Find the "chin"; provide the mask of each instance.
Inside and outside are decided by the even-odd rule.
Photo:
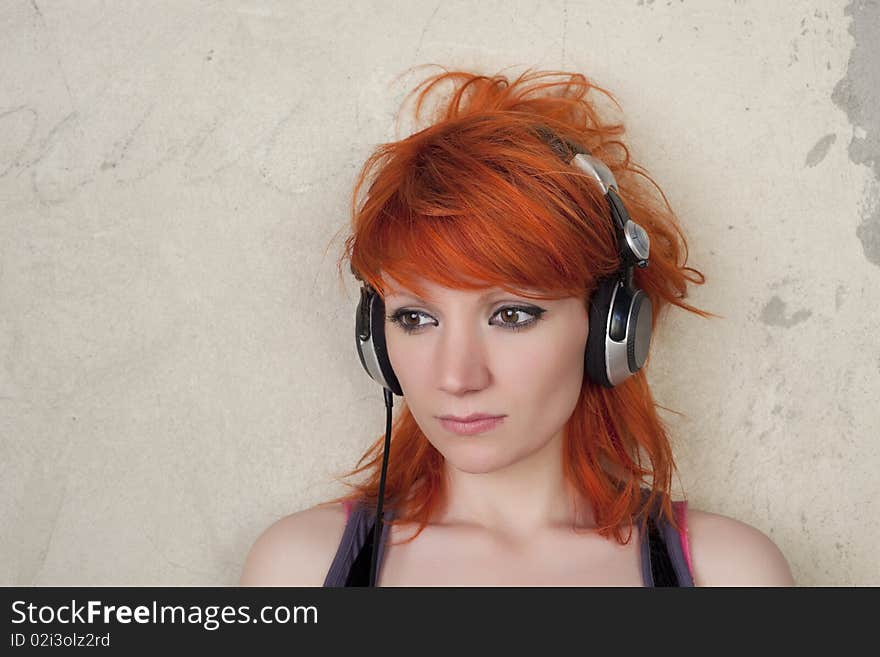
[[[473,454],[449,453],[448,452],[444,455],[447,465],[459,471],[471,474],[484,474],[496,471],[504,468],[515,462],[515,460],[510,460],[509,455],[505,458],[493,453],[489,452],[482,454]]]
[[[472,463],[468,462],[464,463],[460,463],[452,462],[447,460],[448,465],[461,472],[464,472],[470,474],[486,474],[494,471],[498,469],[498,465],[491,463]]]

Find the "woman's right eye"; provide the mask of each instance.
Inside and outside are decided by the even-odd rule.
[[[430,317],[421,311],[405,310],[399,310],[396,312],[387,316],[388,320],[399,325],[405,332],[410,333],[426,325],[418,322],[419,317]]]

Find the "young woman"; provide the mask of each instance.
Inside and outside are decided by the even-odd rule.
[[[782,553],[763,533],[737,520],[687,507],[686,501],[670,499],[674,459],[644,372],[650,338],[661,310],[671,304],[705,317],[711,315],[685,303],[687,282],[703,284],[702,273],[684,265],[688,246],[665,196],[661,205],[618,137],[624,127],[605,122],[587,94],[593,89],[614,98],[579,74],[527,71],[515,79],[445,71],[417,85],[416,119],[430,95],[451,82],[451,93],[442,97],[430,126],[405,139],[380,146],[364,165],[353,193],[353,229],[342,258],[363,285],[357,316],[357,346],[363,367],[385,389],[389,432],[374,443],[349,475],[366,474],[349,495],[282,518],[262,533],[249,552],[241,578],[241,585],[332,586],[493,586],[794,585]],[[402,408],[391,428],[391,393],[402,396]]]

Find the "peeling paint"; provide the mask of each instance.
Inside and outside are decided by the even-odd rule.
[[[805,163],[805,167],[813,167],[824,159],[827,154],[830,147],[836,140],[836,135],[832,133],[825,136],[818,140],[806,156]]]
[[[774,295],[764,306],[762,309],[760,318],[763,323],[770,326],[780,326],[785,328],[789,328],[806,320],[812,315],[812,311],[806,310],[799,310],[789,317],[785,317],[786,305],[778,296]]]
[[[880,181],[880,67],[876,66],[880,58],[880,41],[876,36],[880,31],[880,3],[868,0],[854,0],[844,9],[844,14],[852,17],[848,30],[854,39],[854,46],[850,54],[845,75],[835,86],[831,100],[845,111],[853,128],[853,136],[848,145],[848,156],[853,163],[872,167],[876,181]],[[873,190],[863,204],[862,221],[855,232],[862,244],[866,259],[875,265],[880,266],[880,202],[877,185],[872,185]]]

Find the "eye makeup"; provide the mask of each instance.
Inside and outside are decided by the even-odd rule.
[[[523,313],[533,316],[529,320],[513,324],[506,322],[493,323],[506,330],[519,331],[531,326],[541,319],[546,310],[532,305],[522,304],[500,306],[493,314],[492,318],[503,312],[510,311],[517,313]],[[414,325],[405,323],[405,319],[409,316],[414,316],[432,318],[429,314],[424,311],[403,307],[386,316],[387,320],[399,326],[405,333],[409,334],[420,332],[427,324]]]

